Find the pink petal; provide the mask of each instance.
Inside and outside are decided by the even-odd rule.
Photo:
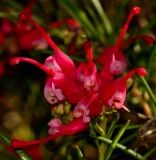
[[[56,88],[55,89],[55,84],[53,83],[53,79],[52,77],[48,77],[48,78],[45,85],[44,90],[44,95],[46,99],[50,104],[54,104],[59,102],[60,101],[64,100],[65,98],[61,90],[62,89]]]
[[[62,124],[61,120],[57,118],[53,118],[54,119],[50,120],[50,123],[49,121],[48,126],[50,126],[50,128],[48,132],[51,136],[52,135],[58,132],[60,132],[61,128],[62,128]]]
[[[45,67],[46,66],[50,69],[54,70],[57,74],[58,73],[60,72],[61,73],[62,72],[61,68],[57,62],[56,61],[54,57],[53,56],[49,56],[45,61],[44,65],[45,63]]]

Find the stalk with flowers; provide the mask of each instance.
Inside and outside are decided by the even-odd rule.
[[[122,50],[136,40],[143,40],[149,45],[154,45],[155,41],[151,36],[145,35],[137,35],[125,41],[123,40],[132,19],[140,13],[140,7],[136,6],[132,8],[126,21],[121,30],[119,37],[114,45],[110,45],[104,48],[102,52],[98,57],[94,58],[93,54],[94,54],[92,47],[92,41],[87,39],[83,40],[82,45],[82,49],[87,56],[87,60],[82,62],[77,63],[67,54],[61,49],[58,46],[45,29],[38,23],[34,19],[32,15],[32,8],[36,1],[32,0],[20,14],[18,18],[18,23],[21,24],[21,31],[19,35],[23,35],[26,31],[27,25],[31,28],[31,33],[29,38],[27,38],[28,35],[23,36],[24,41],[18,40],[27,46],[25,50],[31,50],[34,44],[36,45],[40,45],[40,43],[48,44],[54,52],[54,54],[50,55],[46,58],[44,63],[38,62],[37,60],[27,57],[19,56],[14,56],[9,59],[9,63],[12,65],[16,65],[22,62],[26,62],[35,66],[44,71],[46,75],[46,79],[44,87],[44,96],[46,100],[52,107],[52,111],[58,109],[60,104],[64,104],[63,111],[68,104],[70,107],[64,119],[64,116],[59,116],[54,112],[51,119],[47,123],[49,129],[47,132],[47,136],[27,141],[21,139],[13,138],[9,140],[1,133],[1,138],[5,143],[7,139],[8,150],[17,156],[29,159],[39,160],[43,158],[40,152],[41,148],[40,147],[41,145],[57,139],[63,136],[71,136],[76,137],[80,132],[84,133],[82,139],[92,140],[95,144],[99,154],[97,156],[99,160],[105,159],[107,160],[112,158],[113,156],[114,149],[117,148],[136,159],[147,159],[147,155],[143,155],[133,149],[127,147],[119,142],[121,138],[130,125],[131,119],[130,119],[119,129],[117,133],[115,131],[121,112],[130,112],[131,108],[126,105],[127,87],[125,83],[135,75],[140,78],[145,85],[155,105],[155,100],[152,92],[144,77],[148,74],[146,69],[141,66],[132,69],[126,73],[127,63],[127,59],[125,54]],[[52,28],[61,26],[67,24],[74,28],[80,29],[81,27],[76,20],[71,19],[68,19],[53,23],[49,23]],[[78,141],[77,142],[75,149],[79,159],[85,159],[85,157]],[[76,49],[74,53],[75,58],[77,56]],[[155,108],[152,113],[155,117]],[[28,40],[30,45],[27,45],[26,40]]]

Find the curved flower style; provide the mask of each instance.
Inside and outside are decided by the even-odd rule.
[[[123,39],[125,35],[129,25],[131,21],[134,16],[140,13],[140,8],[138,7],[134,7],[130,12],[130,13],[122,29],[119,37],[115,45],[113,46],[106,47],[97,59],[97,62],[103,65],[103,68],[101,72],[101,74],[104,78],[107,74],[108,75],[110,76],[108,77],[113,79],[113,76],[114,74],[117,75],[121,73],[125,70],[126,66],[126,59],[124,54],[122,50],[128,45],[132,43],[132,42],[137,40],[142,39],[148,44],[154,44],[154,40],[150,36],[144,35],[138,35],[124,42],[122,42]]]
[[[138,7],[134,7],[131,11],[122,29],[119,37],[115,45],[116,46],[110,47],[112,48],[107,48],[104,53],[105,54],[107,54],[107,60],[105,60],[110,62],[104,62],[105,66],[103,68],[102,72],[109,72],[113,74],[120,74],[125,68],[126,64],[125,57],[123,53],[120,48],[121,43],[128,28],[129,24],[133,17],[139,13],[140,12],[140,8]],[[108,58],[109,57],[111,58]]]
[[[72,112],[74,119],[67,124],[63,125],[60,119],[55,118],[51,120],[48,124],[50,128],[49,131],[50,136],[42,139],[27,142],[16,140],[12,140],[12,147],[16,149],[21,148],[25,148],[47,142],[56,138],[60,136],[67,135],[71,135],[87,129],[90,121],[93,116],[97,116],[101,114],[103,107],[113,107],[117,109],[125,108],[124,104],[126,96],[126,81],[136,73],[140,76],[146,76],[146,70],[143,68],[137,68],[132,70],[126,75],[118,79],[114,79],[114,75],[121,73],[122,69],[125,64],[125,58],[121,50],[120,46],[125,46],[134,40],[142,38],[143,37],[136,38],[124,44],[121,42],[125,34],[132,17],[140,12],[139,7],[134,7],[131,12],[122,30],[119,38],[115,46],[112,47],[106,55],[107,55],[104,62],[104,66],[100,74],[99,74],[95,64],[93,61],[93,55],[91,45],[87,40],[84,44],[84,49],[86,50],[88,58],[88,62],[86,63],[84,62],[79,64],[78,69],[76,66],[70,57],[69,57],[62,51],[58,47],[42,27],[38,24],[31,18],[29,20],[37,29],[42,35],[54,51],[54,55],[50,56],[46,59],[44,65],[32,59],[23,57],[15,57],[10,60],[10,63],[13,65],[17,64],[21,61],[28,62],[38,67],[43,70],[47,74],[47,78],[44,90],[44,94],[47,101],[51,104],[57,103],[61,101],[66,100],[70,103],[76,105]],[[144,37],[145,41],[151,43],[150,39]]]

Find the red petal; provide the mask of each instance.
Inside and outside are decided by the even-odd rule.
[[[60,88],[68,101],[71,103],[78,103],[81,99],[85,93],[84,94],[84,89],[81,83],[79,82],[75,79],[71,79],[64,74],[60,73],[59,73],[55,75],[53,79],[54,84],[55,82],[56,87]]]

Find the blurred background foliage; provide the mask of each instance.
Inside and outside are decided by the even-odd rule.
[[[86,61],[85,53],[81,47],[85,39],[89,39],[92,43],[95,59],[102,52],[103,48],[109,45],[115,44],[124,23],[132,7],[137,5],[141,7],[141,13],[133,19],[126,34],[125,39],[132,37],[137,34],[146,34],[151,35],[155,40],[156,30],[156,2],[153,0],[149,1],[145,0],[118,0],[112,1],[100,0],[102,1],[94,0],[38,0],[33,8],[33,15],[37,22],[44,26],[58,46],[68,53],[68,47],[71,42],[74,42],[78,51],[74,54],[69,54],[77,64],[81,61]],[[47,123],[55,114],[61,116],[66,114],[63,106],[69,107],[69,104],[60,104],[59,111],[49,105],[44,98],[43,92],[45,80],[45,74],[37,68],[30,64],[24,63],[12,67],[8,64],[8,60],[15,55],[29,57],[33,58],[43,63],[45,58],[54,52],[49,47],[42,50],[35,48],[29,51],[23,49],[19,51],[16,39],[16,35],[12,35],[11,37],[7,37],[6,43],[0,49],[0,61],[4,63],[0,67],[0,130],[9,136],[24,140],[29,140],[37,138],[46,137],[48,128]],[[119,120],[115,129],[117,131],[129,118],[131,121],[131,128],[128,129],[120,141],[130,147],[132,147],[142,153],[149,151],[156,143],[152,141],[151,137],[146,138],[147,144],[143,143],[137,136],[136,132],[141,133],[139,129],[146,121],[152,117],[150,109],[152,104],[148,94],[139,79],[135,84],[131,78],[128,82],[128,93],[126,103],[131,112],[130,113],[121,111]],[[80,147],[87,160],[95,160],[98,156],[98,152],[95,143],[85,134],[81,134],[76,137],[59,138],[41,147],[43,154],[46,160],[68,159],[75,159],[77,156],[76,144]],[[142,41],[138,41],[123,49],[128,61],[127,70],[141,66],[147,68],[148,72],[147,80],[154,93],[156,93],[156,46],[149,46]],[[0,0],[0,18],[2,23],[3,18],[9,18],[16,25],[18,15],[29,2],[28,0],[11,0]],[[50,28],[48,23],[71,17],[75,19],[81,26],[78,31],[72,30],[65,26],[54,29]],[[0,159],[10,160],[16,159],[13,155],[6,150],[4,146],[0,142]],[[117,149],[110,159],[133,159]],[[112,113],[108,118],[108,128],[116,114]],[[149,159],[154,159],[155,153]],[[124,142],[125,137],[129,137],[126,141]],[[150,130],[148,127],[143,129]],[[156,137],[155,132],[153,137]]]

